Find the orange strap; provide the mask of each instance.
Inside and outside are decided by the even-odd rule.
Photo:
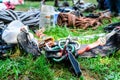
[[[85,52],[90,50],[91,49],[96,47],[100,45],[100,41],[98,39],[97,41],[89,45],[84,48],[77,51],[77,52],[79,55],[84,53]]]

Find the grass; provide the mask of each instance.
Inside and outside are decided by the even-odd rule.
[[[107,57],[101,58],[102,57],[94,58],[88,58],[90,59],[83,58],[79,58],[78,60],[80,64],[83,74],[80,78],[75,77],[69,70],[67,66],[63,63],[57,63],[48,61],[44,56],[41,56],[34,60],[30,55],[26,56],[18,56],[15,58],[8,58],[5,60],[0,60],[0,80],[28,80],[26,79],[35,80],[119,80],[120,78],[120,68],[119,70],[120,64],[120,52],[116,52],[118,53],[114,53],[111,57]],[[105,22],[103,25],[99,27],[95,30],[93,30],[90,28],[86,30],[78,29],[80,30],[71,30],[65,27],[60,27],[56,26],[56,28],[52,28],[48,30],[45,31],[45,35],[46,34],[53,37],[57,40],[60,38],[64,38],[68,36],[68,35],[75,36],[80,36],[78,37],[95,34],[101,33],[105,32],[103,30],[103,28],[108,25]],[[16,10],[27,10],[31,7],[35,8],[39,8],[39,2],[33,2],[35,1],[29,2],[28,1],[24,3],[26,4],[21,6],[21,5],[16,7]],[[98,37],[93,39],[87,40],[83,40],[79,43],[85,44],[95,42]],[[117,22],[119,21],[115,18],[112,18],[112,22]],[[95,4],[95,0],[85,0],[87,1],[91,1]],[[54,4],[51,2],[46,3],[52,5]],[[20,53],[17,49],[16,53]]]
[[[50,68],[50,67],[49,63],[47,63],[44,56],[42,56],[38,58],[35,60],[33,60],[32,56],[28,55],[30,56],[26,56],[26,58],[24,57],[19,57],[15,59],[7,59],[3,61],[4,60],[0,60],[0,79],[3,80],[21,80],[25,79],[24,80],[28,79],[37,80],[47,80],[49,77],[49,80],[53,80],[53,72]]]

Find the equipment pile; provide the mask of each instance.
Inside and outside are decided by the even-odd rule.
[[[95,42],[89,45],[80,45],[80,43],[75,39],[70,36],[69,36],[65,39],[56,40],[56,41],[51,37],[46,36],[48,35],[43,34],[44,30],[39,30],[35,31],[34,29],[34,35],[35,33],[38,38],[37,38],[35,38],[33,34],[30,32],[29,28],[37,26],[39,26],[40,16],[40,11],[36,9],[37,10],[30,10],[26,12],[22,11],[4,10],[0,10],[0,58],[8,57],[7,56],[7,50],[12,50],[18,43],[21,53],[33,54],[31,55],[36,58],[44,53],[41,52],[44,51],[45,53],[44,55],[49,59],[56,62],[67,62],[72,68],[76,76],[78,76],[78,77],[82,75],[82,70],[81,72],[80,66],[76,58],[78,58],[78,56],[82,57],[86,57],[88,58],[93,57],[97,57],[98,55],[102,57],[110,55],[116,52],[120,49],[120,44],[119,46],[120,40],[120,23],[111,24],[106,27],[105,30],[110,33],[105,35],[105,36],[101,38],[101,37]],[[86,29],[90,27],[91,27],[94,29],[95,29],[103,23],[102,20],[105,19],[111,22],[110,20],[110,16],[106,15],[107,12],[98,13],[96,14],[90,14],[87,16],[82,16],[84,15],[79,16],[77,16],[73,13],[76,12],[77,12],[77,10],[73,11],[75,12],[63,13],[59,13],[57,19],[57,24],[61,26],[64,26],[76,28]],[[49,18],[51,18],[51,16],[44,16],[48,19]],[[56,19],[56,16],[52,14],[52,18],[53,17],[55,16]],[[82,12],[80,12],[78,11],[78,15]],[[42,40],[38,40],[39,37]],[[80,7],[78,4],[77,8]],[[48,22],[50,21],[49,19]]]

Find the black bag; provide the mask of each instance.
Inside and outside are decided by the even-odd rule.
[[[103,29],[107,32],[110,32],[115,28],[119,26],[120,26],[120,22],[116,22],[118,23],[114,23],[110,24]]]
[[[0,59],[4,59],[10,55],[6,54],[9,52],[7,51],[13,50],[15,46],[15,44],[9,44],[5,43],[3,39],[2,38],[3,28],[0,28]]]
[[[91,49],[88,51],[87,51],[80,55],[80,57],[89,57],[87,58],[101,56],[102,57],[109,56],[113,54],[119,50],[120,48],[120,31],[118,31],[118,32],[111,36],[107,41],[105,45],[101,46],[100,45],[96,47]],[[84,45],[84,47],[85,47],[85,46]]]
[[[40,50],[35,42],[30,39],[30,35],[29,34],[26,30],[22,30],[22,32],[18,34],[17,39],[20,49],[22,52],[29,53],[33,55],[35,57],[39,56],[41,54]]]

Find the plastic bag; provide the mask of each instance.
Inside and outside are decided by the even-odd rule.
[[[3,31],[2,36],[2,38],[5,42],[9,44],[10,43],[14,44],[17,43],[17,36],[20,32],[21,27],[22,28],[26,28],[24,29],[28,30],[28,27],[26,26],[21,22],[17,20],[16,20],[12,22],[8,25],[8,27]]]
[[[0,3],[0,10],[6,10],[7,8],[7,7],[4,3]]]

